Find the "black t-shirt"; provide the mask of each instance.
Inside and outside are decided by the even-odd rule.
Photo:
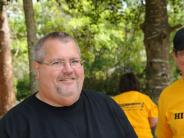
[[[55,107],[47,104],[37,99],[34,94],[10,110],[0,121],[0,138],[133,138],[137,137],[133,129],[127,119],[125,115],[116,103],[110,98],[102,94],[94,92],[88,92],[82,91],[80,98],[76,103],[71,106],[67,107]]]

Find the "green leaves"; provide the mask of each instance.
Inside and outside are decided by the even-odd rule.
[[[34,10],[38,28],[37,33],[38,36],[42,36],[47,33],[53,31],[65,31],[74,36],[77,40],[81,48],[82,58],[86,61],[85,66],[86,81],[84,86],[87,88],[99,88],[97,89],[111,93],[116,91],[116,84],[118,81],[118,75],[125,72],[127,69],[131,69],[138,74],[144,73],[144,71],[146,60],[146,55],[143,40],[143,33],[140,28],[140,26],[144,20],[144,1],[130,0],[57,0],[41,0],[39,1],[34,1]],[[16,74],[20,74],[26,70],[28,71],[28,67],[24,66],[27,64],[26,55],[26,34],[21,2],[20,0],[16,2],[12,2],[9,6],[9,21],[14,45],[12,51],[15,57],[15,76],[19,79],[22,77]],[[184,3],[180,0],[169,0],[168,6],[170,23],[173,24],[182,23],[184,20],[184,16],[181,11],[182,11]],[[22,71],[21,65],[25,68]]]

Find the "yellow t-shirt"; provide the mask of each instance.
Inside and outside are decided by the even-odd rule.
[[[128,91],[114,97],[113,98],[120,106],[124,111],[127,116],[127,117],[134,129],[139,138],[150,138],[154,137],[152,135],[150,126],[148,118],[157,118],[158,116],[158,110],[156,105],[148,96],[141,93],[137,91]]]
[[[179,79],[169,86],[163,90],[163,91],[160,96],[158,104],[159,104],[159,115],[157,127],[156,131],[157,133],[157,137],[160,138],[184,138],[184,81],[183,79]]]

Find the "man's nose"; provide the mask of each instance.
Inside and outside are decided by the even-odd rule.
[[[69,62],[65,62],[64,66],[63,67],[63,71],[66,72],[72,72],[73,70],[73,68]]]

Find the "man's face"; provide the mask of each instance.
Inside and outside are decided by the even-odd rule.
[[[174,54],[174,58],[177,65],[182,74],[183,78],[184,76],[184,50],[180,50],[182,51],[176,51]]]
[[[79,99],[83,84],[84,78],[84,70],[82,65],[75,62],[80,60],[80,55],[79,50],[75,43],[73,41],[63,42],[57,39],[48,39],[44,44],[44,49],[45,55],[43,63],[47,63],[46,64],[42,64],[36,63],[35,65],[36,73],[36,77],[39,83],[39,96],[41,100],[51,105],[56,106],[67,106],[71,105],[77,101]],[[59,62],[57,61],[61,62],[62,60],[62,65],[55,65]]]

